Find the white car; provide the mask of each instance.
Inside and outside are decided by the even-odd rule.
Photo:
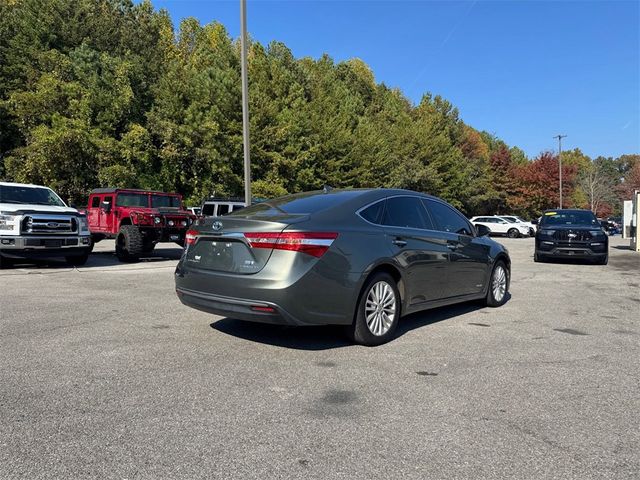
[[[476,217],[472,217],[470,220],[474,225],[483,225],[489,228],[491,234],[496,235],[505,235],[511,238],[517,238],[523,236],[528,236],[531,234],[530,229],[527,225],[511,222],[499,216],[480,216]]]
[[[500,215],[501,218],[503,218],[512,223],[517,223],[525,225],[530,228],[530,232],[531,236],[534,236],[537,229],[536,225],[529,221],[525,220],[518,216],[512,215]]]

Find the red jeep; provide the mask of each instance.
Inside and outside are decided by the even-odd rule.
[[[177,194],[131,189],[106,188],[93,190],[90,194],[86,214],[93,242],[96,243],[106,238],[116,238],[116,254],[121,261],[135,261],[142,255],[151,253],[158,242],[174,242],[183,246],[186,232],[196,217],[184,209],[181,196]]]

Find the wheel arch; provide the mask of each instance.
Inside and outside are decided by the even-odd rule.
[[[384,261],[374,265],[367,270],[367,274],[360,283],[354,307],[353,318],[355,319],[360,302],[363,293],[364,287],[370,279],[373,276],[379,273],[388,273],[395,281],[400,294],[401,316],[404,309],[404,303],[406,296],[406,289],[402,274],[400,269],[390,261]]]

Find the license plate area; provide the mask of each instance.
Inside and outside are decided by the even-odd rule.
[[[264,265],[263,261],[254,255],[253,251],[242,241],[231,239],[209,238],[199,238],[195,245],[189,246],[185,259],[186,265],[194,268],[224,272],[242,274],[253,274],[259,272]]]
[[[43,243],[45,247],[54,248],[60,248],[62,245],[62,240],[54,239],[44,239]]]

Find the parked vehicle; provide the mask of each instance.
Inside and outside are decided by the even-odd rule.
[[[90,195],[87,211],[88,222],[92,238],[95,243],[107,238],[116,239],[116,254],[121,261],[136,261],[143,255],[151,253],[158,242],[175,242],[183,247],[186,232],[195,220],[195,216],[183,208],[181,196],[177,194],[133,189],[104,188],[93,190]]]
[[[534,261],[540,262],[550,258],[576,258],[589,259],[604,266],[608,261],[608,238],[594,214],[590,210],[564,209],[562,210],[549,210],[544,212],[541,218],[535,241]]]
[[[175,270],[176,291],[182,303],[193,308],[238,319],[260,322],[295,325],[345,324],[352,339],[361,344],[378,345],[391,339],[401,316],[433,307],[480,299],[493,308],[506,303],[510,279],[510,258],[505,248],[485,235],[489,231],[483,226],[475,227],[457,210],[438,198],[406,190],[325,190],[282,197],[256,204],[223,217],[205,219],[187,232],[185,251]]]
[[[243,200],[239,198],[231,198],[211,197],[202,203],[201,214],[204,217],[216,217],[225,215],[231,212],[239,210],[245,207],[245,204]]]
[[[518,216],[506,215],[499,215],[499,217],[504,219],[512,223],[518,223],[524,225],[529,228],[529,236],[534,236],[537,229],[535,224],[522,218]]]
[[[517,238],[523,236],[530,236],[530,227],[526,225],[512,222],[498,216],[481,216],[479,217],[473,217],[469,220],[475,225],[482,225],[488,228],[491,235],[505,235],[511,238]]]
[[[4,182],[0,182],[0,267],[14,259],[24,258],[28,259],[56,257],[63,257],[70,265],[82,265],[86,263],[91,250],[91,242],[86,217],[73,208],[67,206],[63,200],[52,190],[44,186]]]

